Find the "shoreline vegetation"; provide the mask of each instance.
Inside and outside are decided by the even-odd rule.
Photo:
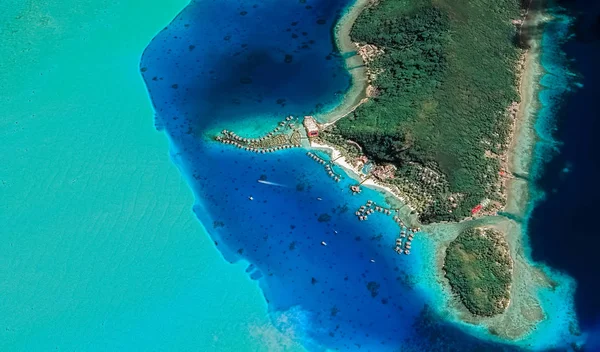
[[[490,334],[514,340],[523,338],[533,332],[540,321],[548,318],[542,308],[538,290],[553,288],[556,284],[544,270],[531,263],[527,254],[524,224],[518,220],[525,217],[529,204],[529,186],[528,175],[537,136],[534,128],[540,79],[544,72],[540,62],[541,29],[549,19],[545,17],[543,0],[525,0],[497,3],[519,5],[504,20],[514,29],[513,37],[505,39],[513,45],[514,55],[505,69],[512,75],[512,80],[505,82],[514,93],[509,94],[511,99],[501,99],[504,107],[492,116],[502,120],[503,138],[492,153],[483,152],[494,175],[488,185],[495,187],[496,197],[485,198],[470,209],[473,204],[468,202],[454,217],[428,218],[423,230],[428,233],[434,248],[434,269],[426,274],[426,279],[442,288],[444,305],[438,309],[450,313],[464,323],[486,327]],[[381,161],[370,162],[372,170],[368,175],[362,172],[365,165],[365,145],[340,133],[336,128],[337,122],[355,121],[356,110],[380,103],[373,98],[378,94],[375,80],[378,72],[368,63],[366,71],[351,71],[354,85],[350,92],[351,100],[361,91],[364,97],[359,105],[346,105],[346,110],[338,109],[317,117],[324,131],[319,138],[311,141],[311,148],[327,151],[334,162],[364,186],[371,187],[384,193],[388,202],[400,209],[400,214],[412,226],[420,226],[423,221],[417,209],[423,209],[423,203],[395,181],[408,178],[414,184],[425,181],[433,182],[444,178],[439,166],[426,164],[420,169],[418,162],[405,178],[394,177],[403,166]],[[476,227],[483,227],[503,236],[511,259],[509,284],[501,297],[509,297],[499,309],[490,311],[489,315],[470,311],[464,303],[454,297],[461,295],[458,288],[452,289],[444,271],[447,249],[460,233]],[[373,54],[380,55],[387,49],[350,40],[343,41],[336,38],[340,51],[346,53],[354,49],[363,62],[372,62]],[[339,28],[353,28],[355,24],[348,22],[361,18],[355,13],[352,17],[345,15],[336,27],[336,37],[348,36],[351,32],[340,33]],[[352,11],[369,11],[387,1],[358,0]],[[449,10],[455,5],[442,1],[415,1],[414,3],[444,6]],[[486,17],[485,21],[489,22],[487,29],[494,29],[492,19]],[[430,102],[423,102],[422,107],[438,108]],[[384,123],[373,127],[387,129]],[[481,207],[475,215],[469,210]],[[466,197],[456,194],[455,200]]]

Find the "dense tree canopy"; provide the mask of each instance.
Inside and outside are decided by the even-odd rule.
[[[509,289],[511,282],[511,260],[508,254],[508,247],[503,241],[501,233],[488,229],[481,232],[477,229],[468,229],[460,234],[447,248],[444,266],[444,270],[452,288],[470,312],[476,315],[491,316],[503,312],[510,297]]]
[[[393,163],[400,167],[410,167],[410,162],[431,165],[445,174],[449,183],[446,195],[439,195],[439,203],[443,203],[450,193],[464,194],[462,204],[450,214],[446,204],[436,204],[421,217],[427,221],[460,219],[469,214],[470,209],[484,198],[492,198],[492,186],[498,178],[499,164],[496,159],[486,158],[485,152],[501,153],[508,138],[510,121],[505,112],[510,103],[517,100],[515,69],[520,50],[514,43],[515,29],[510,20],[519,17],[519,0],[410,0],[406,1],[382,0],[374,6],[367,8],[356,21],[351,32],[353,41],[373,44],[385,51],[369,64],[369,70],[377,75],[373,83],[378,88],[378,95],[336,124],[335,132],[360,144],[367,155],[376,161]]]

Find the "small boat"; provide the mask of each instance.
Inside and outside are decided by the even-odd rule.
[[[333,233],[338,234],[338,231],[336,230],[333,231],[335,232]]]
[[[321,201],[323,199],[321,197],[317,197],[317,200]]]
[[[251,196],[248,197],[249,200],[253,200],[254,198]]]
[[[370,259],[371,264],[372,263],[375,263],[375,260],[374,259]]]
[[[322,241],[321,244],[323,246],[327,246],[327,243],[324,241]]]

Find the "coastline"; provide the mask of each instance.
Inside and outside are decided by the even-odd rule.
[[[353,25],[356,20],[362,11],[370,4],[372,0],[355,0],[346,10],[333,29],[336,47],[341,54],[345,59],[345,66],[351,76],[351,81],[349,89],[344,95],[341,102],[331,111],[324,113],[315,115],[316,120],[324,127],[334,124],[335,122],[351,113],[360,105],[368,101],[367,92],[368,81],[367,74],[367,69],[362,58],[357,52],[358,49],[351,39],[350,34]]]
[[[503,211],[510,213],[522,218],[527,210],[529,198],[529,184],[528,177],[535,145],[538,138],[534,128],[538,105],[537,100],[537,95],[540,89],[540,79],[543,74],[540,58],[541,38],[532,38],[528,42],[529,47],[524,54],[519,79],[519,84],[518,88],[520,99],[507,155],[508,163],[508,172],[512,175],[520,175],[520,177],[512,177],[507,179],[505,184],[507,197]],[[540,1],[534,4],[538,7],[527,11],[535,10],[534,14],[528,14],[523,26],[537,27],[542,26],[544,21],[543,5]]]

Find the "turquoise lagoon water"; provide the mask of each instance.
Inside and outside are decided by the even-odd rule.
[[[153,128],[153,109],[137,67],[142,53],[154,35],[186,5],[186,1],[76,1],[49,1],[39,2],[3,1],[0,5],[0,103],[4,109],[0,117],[0,297],[0,351],[256,351],[303,350],[273,327],[259,286],[244,273],[245,264],[230,265],[219,254],[191,210],[194,196],[168,157],[168,139]]]
[[[328,110],[336,105],[350,85],[350,78],[333,44],[332,27],[351,0],[297,2],[228,0],[224,1],[194,1],[173,20],[147,47],[140,66],[157,113],[156,126],[167,133],[171,141],[172,157],[196,195],[195,213],[207,229],[216,246],[229,262],[249,261],[248,275],[257,280],[266,299],[272,319],[282,331],[291,331],[310,350],[328,349],[382,351],[395,350],[435,351],[443,349],[453,351],[543,349],[568,345],[571,341],[558,332],[564,327],[548,324],[531,338],[509,345],[480,330],[475,331],[440,317],[432,305],[439,289],[436,283],[416,283],[425,267],[434,265],[432,242],[418,239],[426,234],[418,234],[411,256],[399,256],[392,250],[398,229],[390,218],[359,223],[354,216],[354,210],[369,199],[381,204],[386,202],[376,191],[367,190],[353,197],[347,188],[354,182],[346,177],[336,184],[300,149],[265,155],[254,155],[213,142],[210,137],[225,127],[242,135],[255,136],[274,127],[286,115],[300,116]],[[279,186],[257,183],[259,179],[267,180]],[[563,292],[552,297],[565,297]]]

